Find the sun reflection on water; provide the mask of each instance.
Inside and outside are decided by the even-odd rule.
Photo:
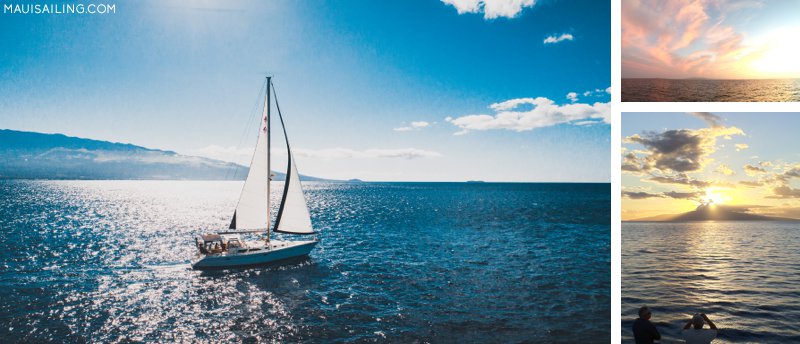
[[[704,312],[722,329],[716,342],[786,342],[800,335],[800,326],[794,319],[800,318],[800,301],[795,295],[800,286],[800,252],[788,248],[800,245],[800,228],[794,222],[747,222],[709,221],[688,223],[624,223],[622,230],[622,260],[623,338],[631,338],[630,327],[637,308],[645,304],[653,308],[655,321],[668,341],[680,338],[679,331],[693,313]]]

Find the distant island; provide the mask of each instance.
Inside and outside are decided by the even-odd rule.
[[[485,183],[485,181],[479,180],[470,180],[466,181],[466,183]]]
[[[0,129],[0,179],[85,179],[138,180],[145,179],[168,180],[244,180],[248,171],[247,167],[238,164],[200,157],[183,155],[175,152],[148,148],[134,145],[66,136],[61,134],[50,134]],[[326,179],[301,175],[302,181],[336,181]],[[284,180],[284,173],[275,172],[274,180]]]
[[[749,213],[745,209],[738,207],[733,207],[722,205],[702,204],[693,211],[680,214],[668,214],[632,220],[627,220],[623,222],[687,222],[710,221],[800,221],[800,219],[776,217]]]

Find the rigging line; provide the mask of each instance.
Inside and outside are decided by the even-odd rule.
[[[244,144],[244,142],[248,136],[247,134],[252,126],[253,119],[255,118],[258,110],[259,105],[264,105],[261,101],[262,97],[260,96],[263,94],[266,87],[266,79],[262,84],[256,99],[250,111],[250,114],[246,122],[241,135],[239,136],[239,140],[235,148],[237,152]],[[238,176],[241,166],[239,163],[235,163],[226,173],[226,180],[234,179]],[[233,176],[229,176],[229,172],[233,171]]]
[[[275,89],[274,85],[270,80],[273,95],[274,93],[275,99],[276,109],[277,109],[281,123],[286,143],[287,147],[287,151],[290,155],[288,136],[286,133],[286,128],[283,120],[278,101],[277,95]]]

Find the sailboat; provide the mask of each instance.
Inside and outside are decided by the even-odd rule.
[[[284,123],[270,77],[267,77],[264,107],[256,145],[246,180],[244,184],[228,230],[212,234],[205,234],[194,239],[198,252],[192,262],[193,269],[219,269],[251,266],[307,256],[318,243],[300,181],[298,170],[290,146]],[[270,115],[272,94],[276,97],[275,102],[286,143],[288,162],[282,195],[274,225],[270,227],[270,181],[272,176],[270,172]],[[313,239],[292,241],[271,239],[270,232],[301,235],[313,235]],[[255,234],[265,234],[263,240],[253,241],[244,241],[240,234]]]

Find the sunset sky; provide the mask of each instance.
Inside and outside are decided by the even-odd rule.
[[[800,218],[800,148],[796,128],[800,127],[800,113],[622,113],[622,220],[629,220],[665,214],[675,214],[694,210],[700,204],[722,205],[745,212],[785,217]]]
[[[622,0],[622,78],[654,77],[659,78],[708,78],[731,79],[800,78],[800,51],[796,43],[800,34],[800,1],[790,0],[668,0]]]
[[[301,173],[324,178],[381,181],[539,181],[610,182],[610,2],[592,0],[560,1],[507,1],[419,0],[397,1],[238,1],[118,0],[115,15],[48,15],[0,14],[0,29],[6,33],[0,44],[0,128],[51,133],[127,143],[249,164],[258,128],[246,124],[261,100],[258,95],[266,74],[271,73]],[[280,139],[272,141],[280,155]]]

